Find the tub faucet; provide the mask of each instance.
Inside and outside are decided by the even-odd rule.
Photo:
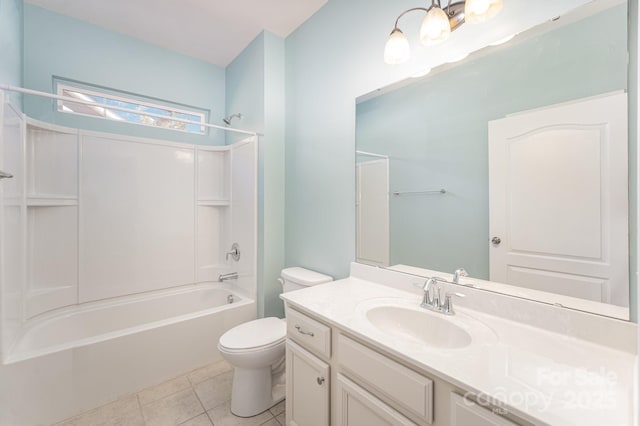
[[[467,277],[468,275],[467,271],[463,268],[458,268],[454,273],[452,282],[456,284],[459,284],[459,281],[460,277]]]
[[[228,273],[219,275],[218,281],[221,282],[223,282],[229,280],[233,280],[238,278],[238,273],[236,272],[230,272],[232,273]]]

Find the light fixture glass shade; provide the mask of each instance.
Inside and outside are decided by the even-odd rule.
[[[444,41],[449,37],[451,30],[449,20],[445,12],[440,7],[432,7],[427,13],[422,22],[420,29],[420,39],[422,44],[428,46],[437,44]]]
[[[465,12],[465,22],[473,24],[476,23],[480,23],[491,19],[499,13],[503,6],[503,0],[466,0],[464,14]]]
[[[406,62],[410,57],[410,47],[408,41],[400,29],[395,28],[390,35],[385,45],[384,54],[384,61],[388,64],[400,64]]]

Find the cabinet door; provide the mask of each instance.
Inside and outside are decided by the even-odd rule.
[[[329,426],[329,396],[330,386],[329,365],[316,357],[298,345],[287,339],[286,348],[286,421],[288,426]]]
[[[451,426],[519,426],[512,422],[485,409],[469,400],[465,399],[458,395],[452,393],[450,398],[451,418]]]
[[[415,426],[415,423],[406,418],[371,394],[348,379],[339,373],[337,387],[337,426]]]

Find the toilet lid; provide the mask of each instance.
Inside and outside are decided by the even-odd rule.
[[[286,335],[286,323],[278,318],[274,317],[268,317],[241,324],[229,330],[220,337],[219,344],[224,347],[232,350],[243,349],[249,349],[271,345],[285,339]]]

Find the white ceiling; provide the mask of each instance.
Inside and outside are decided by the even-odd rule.
[[[225,67],[263,30],[267,30],[281,37],[286,37],[325,4],[328,0],[59,0],[26,0],[26,2],[121,33],[191,56]]]

